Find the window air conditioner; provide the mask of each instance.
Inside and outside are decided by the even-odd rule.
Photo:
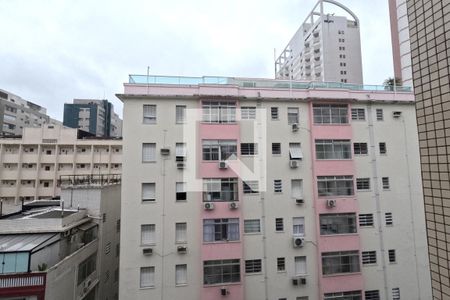
[[[394,111],[393,114],[394,119],[395,118],[399,118],[401,116],[402,112],[400,111]]]
[[[144,248],[143,251],[143,255],[144,255],[148,256],[153,254],[153,249],[151,248]]]
[[[184,254],[187,253],[187,247],[185,246],[178,246],[177,248],[177,252],[180,254]]]
[[[293,132],[297,132],[299,129],[299,124],[298,123],[294,123],[293,125],[292,123],[292,130]]]
[[[302,198],[298,199],[295,199],[295,201],[297,205],[301,205],[304,204],[304,199],[300,199]]]
[[[170,148],[161,148],[160,152],[162,156],[163,155],[166,156],[170,154]]]
[[[183,162],[178,162],[177,165],[177,169],[184,169],[185,167],[185,163]]]

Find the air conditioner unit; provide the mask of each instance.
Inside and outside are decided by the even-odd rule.
[[[304,242],[304,237],[293,237],[293,247],[296,248],[300,248],[304,246],[305,240]]]
[[[185,163],[183,162],[178,162],[177,165],[177,169],[184,169],[185,167]]]
[[[393,114],[394,119],[395,118],[399,118],[401,116],[402,112],[400,111],[394,111]]]
[[[306,277],[302,277],[296,276],[298,277],[293,277],[292,280],[292,284],[296,286],[301,285],[305,285],[306,283]]]
[[[213,210],[214,208],[214,204],[210,202],[207,202],[203,204],[205,210]]]
[[[332,199],[328,199],[326,203],[327,207],[332,208],[336,206],[336,200]]]
[[[230,202],[229,205],[229,209],[237,209],[238,207],[238,203],[236,202]]]
[[[228,167],[227,163],[224,161],[220,161],[219,164],[219,169],[227,169]]]
[[[144,255],[148,256],[153,254],[153,249],[151,248],[144,248],[143,251],[143,255]]]
[[[185,246],[178,246],[177,248],[177,252],[181,254],[183,254],[187,253],[187,247]]]
[[[306,283],[306,277],[299,277],[300,284],[305,285]]]
[[[166,156],[170,154],[170,148],[161,148],[160,152],[162,156],[163,155]]]
[[[291,168],[297,168],[299,165],[299,161],[297,160],[290,160],[289,165]]]
[[[304,199],[300,198],[301,199],[295,199],[295,201],[297,205],[301,205],[304,204]]]
[[[297,132],[299,129],[299,124],[297,123],[293,123],[292,126],[292,132]]]
[[[295,277],[293,278],[292,279],[292,283],[294,286],[298,286],[299,284],[299,278]]]
[[[228,289],[224,288],[221,288],[220,290],[220,294],[223,296],[225,296],[229,294],[229,293]]]

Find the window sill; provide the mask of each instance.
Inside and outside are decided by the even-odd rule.
[[[211,125],[237,125],[238,123],[237,121],[231,122],[213,122],[201,121],[200,124]]]
[[[245,276],[254,276],[263,275],[263,273],[261,272],[255,272],[253,273],[245,273]]]
[[[353,159],[354,158],[338,159],[325,159],[317,158],[314,160],[319,161],[328,161],[326,162],[335,161],[352,161]]]
[[[184,287],[188,285],[189,284],[186,283],[182,284],[175,284],[175,287]]]
[[[277,273],[282,274],[283,273],[287,273],[287,271],[285,270],[277,270]]]
[[[357,236],[360,234],[358,233],[338,233],[334,234],[320,234],[321,237],[333,237],[338,236],[336,237],[349,236]],[[374,227],[372,226],[366,226],[369,227]]]
[[[355,190],[359,193],[371,192],[373,190],[369,189],[365,189],[357,190],[359,189]]]
[[[242,241],[240,240],[235,240],[231,241],[224,240],[220,241],[206,242],[203,242],[203,245],[209,245],[222,244],[235,243],[239,243]]]
[[[141,200],[141,203],[144,204],[157,203],[156,200]]]
[[[187,241],[176,241],[175,244],[178,245],[187,245],[188,244]]]
[[[150,244],[140,244],[140,247],[145,247],[143,248],[148,247],[155,247],[156,245],[156,243],[152,243]]]
[[[366,264],[362,264],[363,267],[371,267],[378,266],[378,264],[376,263],[368,263]]]
[[[361,275],[362,277],[362,272],[353,272],[351,273],[336,273],[332,274],[322,275],[323,278],[328,278],[340,276],[344,276]]]
[[[152,163],[156,163],[156,159],[155,161],[142,161],[143,164]]]
[[[250,233],[244,233],[244,235],[254,236],[257,235],[261,235],[261,232],[252,232]]]
[[[210,287],[225,286],[236,285],[240,285],[243,283],[240,281],[238,282],[222,283],[206,284],[204,282],[203,286],[206,288]]]
[[[349,123],[313,123],[313,126],[351,126],[351,124]]]

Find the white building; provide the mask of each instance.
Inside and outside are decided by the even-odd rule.
[[[79,130],[55,125],[46,125],[39,128],[25,128],[22,136],[0,138],[0,198],[6,203],[13,203],[18,204],[20,199],[28,200],[39,199],[48,199],[60,195],[60,188],[58,181],[62,175],[79,175],[120,174],[121,170],[122,141],[118,139],[103,139],[85,136]]]
[[[240,78],[206,77],[199,78],[130,76],[130,81],[118,96],[124,103],[124,155],[122,194],[122,234],[120,296],[124,299],[288,299],[292,300],[399,299],[430,299],[431,292],[421,187],[414,99],[410,92],[383,91],[382,87],[327,84],[312,88],[304,82]]]
[[[349,9],[336,1],[328,0],[319,0],[275,62],[275,79],[285,79],[326,82],[335,82],[359,84],[363,84],[360,33],[360,24],[356,15]],[[344,10],[345,16],[335,15],[336,8]]]

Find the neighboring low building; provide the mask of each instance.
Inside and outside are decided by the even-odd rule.
[[[284,80],[214,77],[152,77],[132,75],[122,94],[117,95],[124,103],[124,140],[122,198],[122,233],[120,292],[121,299],[234,299],[319,299],[324,300],[401,299],[431,299],[431,292],[419,159],[419,153],[413,93],[404,88],[388,91],[381,86],[363,86],[348,84],[309,83]]]
[[[40,106],[30,101],[22,99],[21,97],[7,91],[0,89],[0,121],[1,135],[21,135],[23,128],[30,127],[40,127],[45,124],[59,124],[62,123],[49,117],[47,114],[46,108]]]
[[[122,134],[122,121],[114,111],[113,104],[106,100],[86,99],[74,99],[72,104],[68,103],[64,104],[64,113],[63,124],[68,127],[80,129],[100,137],[120,137]]]
[[[54,200],[38,200],[23,205],[21,211],[8,215],[0,216],[0,260],[2,264],[0,268],[0,299],[54,300],[65,299],[81,300],[118,299],[120,216],[120,175],[108,176],[76,176],[66,177],[62,184],[64,201]]]
[[[90,136],[79,130],[55,125],[46,125],[40,128],[25,128],[21,136],[4,137],[0,139],[0,198],[6,203],[13,203],[18,204],[20,199],[28,200],[41,199],[47,199],[59,196],[61,191],[58,181],[61,175],[116,174],[121,174],[122,157],[122,139],[103,139]]]

